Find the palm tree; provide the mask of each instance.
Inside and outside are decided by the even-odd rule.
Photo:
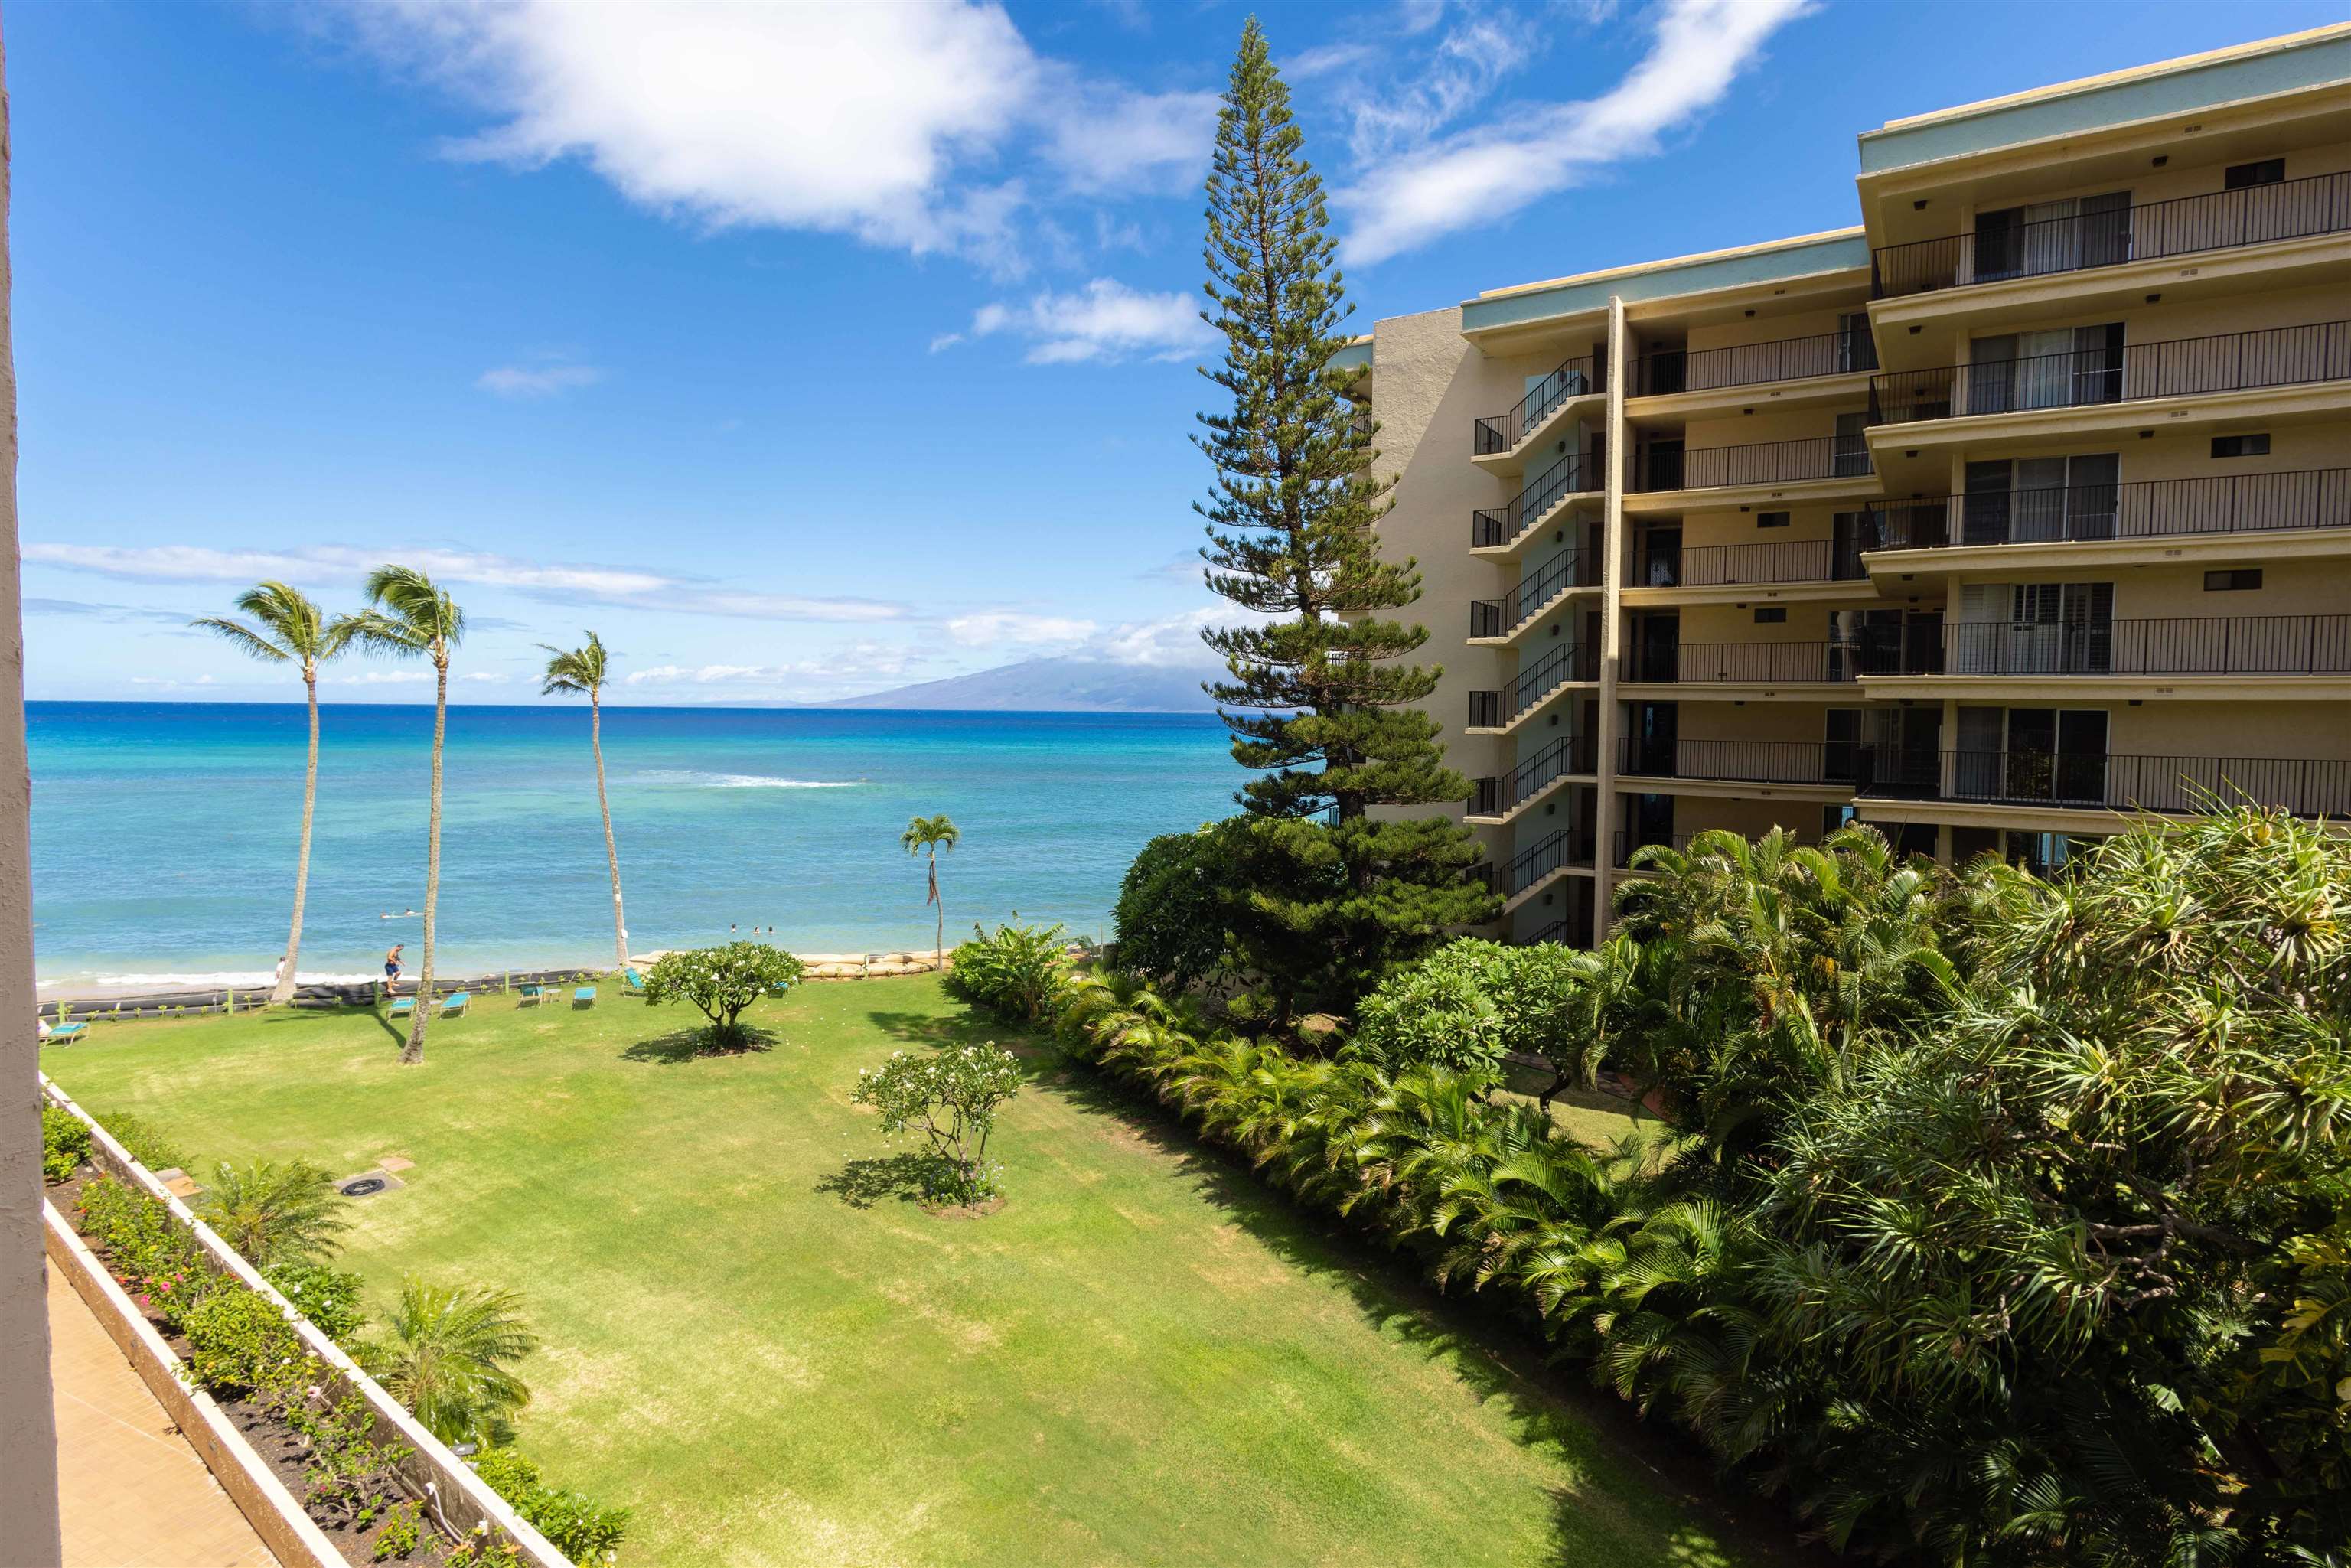
[[[397,657],[429,659],[435,672],[436,697],[431,762],[427,879],[422,922],[422,956],[413,1020],[399,1060],[405,1064],[421,1063],[433,993],[436,904],[440,866],[440,839],[449,663],[451,652],[464,637],[465,615],[449,594],[419,570],[386,564],[371,574],[364,588],[371,607],[338,622],[346,637],[371,651]]]
[[[550,653],[542,686],[542,695],[580,694],[589,696],[591,712],[590,734],[600,805],[612,888],[617,968],[627,970],[629,962],[621,881],[601,746],[601,690],[608,676],[607,653],[595,632],[590,631],[583,647],[568,651],[543,643],[538,645]]]
[[[951,851],[960,841],[960,831],[948,816],[942,814],[934,817],[914,817],[899,841],[910,854],[929,853],[927,904],[937,905],[938,923],[936,961],[944,962],[944,905],[939,894],[936,873],[936,857],[941,847]]]
[[[257,1269],[281,1262],[316,1262],[338,1249],[335,1238],[350,1227],[342,1214],[349,1202],[334,1189],[329,1171],[298,1159],[282,1165],[263,1160],[241,1169],[221,1162],[199,1211],[212,1228]]]
[[[239,597],[236,607],[253,619],[250,623],[223,617],[201,618],[191,624],[224,637],[253,657],[269,663],[297,664],[307,688],[308,744],[303,812],[290,932],[270,998],[275,1006],[292,1000],[303,924],[316,797],[319,732],[317,680],[319,667],[343,652],[349,637],[346,621],[325,622],[319,606],[301,592],[277,580],[265,580]]]
[[[363,1343],[358,1356],[363,1367],[438,1438],[450,1443],[470,1441],[487,1447],[511,1439],[510,1414],[529,1402],[529,1390],[507,1366],[530,1354],[538,1343],[519,1315],[521,1299],[515,1291],[434,1286],[411,1277],[404,1284],[401,1299],[384,1319],[385,1338]]]

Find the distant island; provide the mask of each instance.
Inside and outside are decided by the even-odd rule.
[[[963,675],[919,683],[870,695],[810,705],[826,708],[1049,712],[1209,712],[1214,707],[1199,685],[1218,672],[1204,668],[1171,669],[1075,658],[1046,658],[1025,661]]]

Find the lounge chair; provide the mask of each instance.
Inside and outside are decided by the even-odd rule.
[[[414,1011],[415,998],[412,996],[405,996],[392,998],[388,1016],[394,1017],[402,1017],[410,1015]]]
[[[90,1029],[87,1022],[69,1022],[52,1027],[46,1037],[45,1043],[64,1045],[87,1038]]]
[[[573,992],[573,1004],[575,1008],[591,1007],[597,998],[597,988],[593,986],[582,986],[575,988]]]
[[[644,982],[639,973],[632,967],[624,971],[626,990],[630,994],[643,994],[645,989]]]
[[[546,999],[546,988],[538,983],[526,982],[517,987],[517,1008],[540,1005]]]
[[[790,990],[792,983],[789,981],[782,981],[770,986],[767,994],[771,997],[779,998],[785,995]]]
[[[460,991],[446,998],[441,1002],[440,1015],[444,1018],[463,1015],[466,1011],[470,999],[470,993]]]

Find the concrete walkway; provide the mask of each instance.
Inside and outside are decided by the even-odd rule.
[[[66,1568],[279,1568],[277,1560],[207,1470],[78,1294],[53,1264],[47,1271]]]

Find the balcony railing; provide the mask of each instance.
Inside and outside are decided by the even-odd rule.
[[[1586,488],[1585,465],[1581,454],[1570,454],[1532,480],[1505,507],[1472,511],[1472,548],[1487,548],[1510,545],[1567,496],[1583,492]]]
[[[1864,672],[1872,675],[2134,676],[2351,674],[2351,614],[2141,619],[2031,624],[2007,622],[1945,624],[1939,645],[1917,639],[1865,643],[1859,652]]]
[[[1473,450],[1477,456],[1510,452],[1561,404],[1573,398],[1605,390],[1605,363],[1586,355],[1569,359],[1535,384],[1519,404],[1499,415],[1476,418],[1473,423]]]
[[[2351,230],[2351,172],[2338,172],[2001,227],[1877,248],[1873,255],[1873,296],[1891,298],[2006,279],[2074,272],[2210,250],[2233,248]]]
[[[2334,321],[2188,339],[2074,350],[2062,352],[1873,376],[1868,413],[1871,424],[1904,423],[1955,417],[2216,393],[2351,378],[2351,321]]]
[[[1632,489],[1647,492],[1719,487],[1867,476],[1872,472],[1871,456],[1863,434],[1855,434],[1685,451],[1677,447],[1648,448],[1636,464]]]
[[[2351,815],[2351,760],[2120,755],[2065,755],[2035,750],[1981,750],[1897,755],[1864,747],[1861,761],[1865,777],[1861,793],[1900,799],[2190,813],[2243,799],[2304,817]]]
[[[1590,736],[1562,737],[1520,764],[1508,774],[1474,779],[1468,813],[1473,816],[1498,816],[1514,808],[1564,775],[1595,773],[1595,750]]]
[[[1855,646],[1847,643],[1789,641],[1773,643],[1658,645],[1635,643],[1626,660],[1625,681],[1637,684],[1787,684],[1845,682],[1856,678]]]
[[[1822,540],[1772,541],[1686,548],[1645,542],[1637,562],[1634,587],[1724,586],[1851,580],[1866,578],[1858,543]]]
[[[1875,371],[1878,365],[1874,341],[1866,333],[1833,332],[1752,344],[1697,350],[1660,350],[1636,361],[1634,395],[1666,395]]]
[[[1597,647],[1572,643],[1558,645],[1533,665],[1520,674],[1509,687],[1491,691],[1470,692],[1470,727],[1502,727],[1517,718],[1554,688],[1568,681],[1596,681],[1598,677]]]
[[[2338,468],[2017,490],[1871,502],[1871,549],[1892,550],[2025,543],[2086,542],[2351,526],[2351,469]]]
[[[1533,846],[1517,855],[1507,867],[1506,894],[1515,896],[1560,869],[1573,866],[1591,868],[1594,846],[1593,834],[1586,828],[1561,828],[1550,833]]]
[[[1670,739],[1623,737],[1620,757],[1621,773],[1644,778],[1796,784],[1849,784],[1859,779],[1859,747],[1854,742]]]
[[[1520,946],[1546,944],[1582,947],[1590,946],[1590,917],[1588,912],[1552,921],[1518,943]]]

